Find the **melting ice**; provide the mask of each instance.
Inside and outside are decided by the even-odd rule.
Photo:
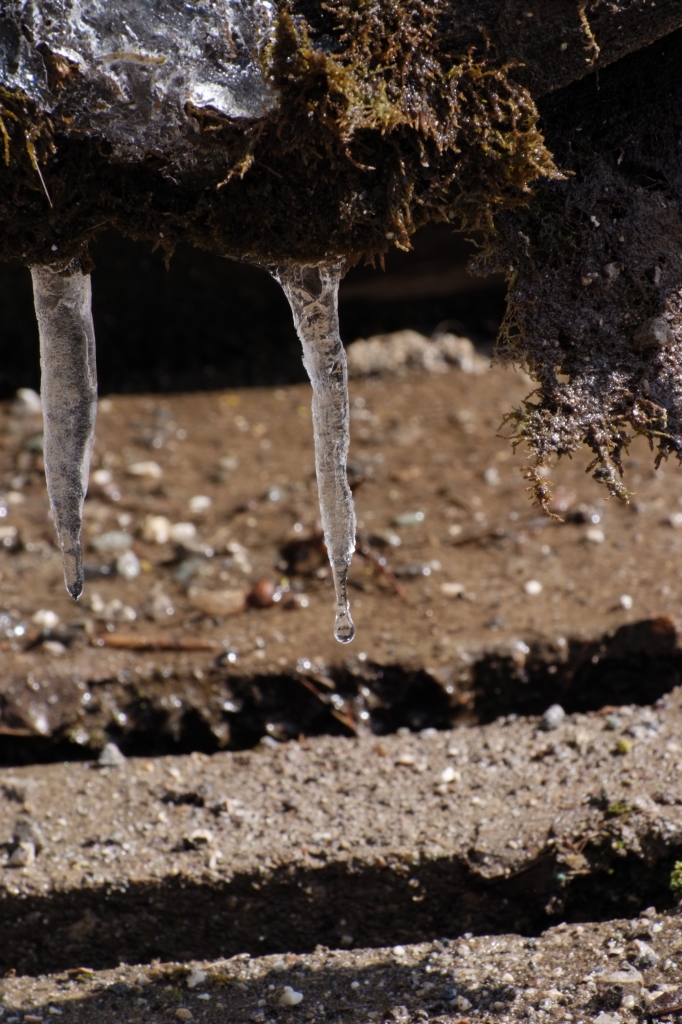
[[[303,349],[303,361],[313,387],[312,409],[317,480],[323,532],[332,569],[336,596],[335,638],[342,643],[351,642],[355,632],[349,609],[347,577],[355,544],[356,521],[352,495],[348,484],[346,466],[349,443],[349,411],[346,357],[339,333],[338,308],[338,290],[341,273],[341,265],[325,264],[306,266],[296,264],[279,267],[275,273],[291,306],[295,324]]]
[[[78,600],[83,588],[82,545],[82,514],[87,485],[96,414],[97,392],[94,331],[91,308],[91,285],[89,275],[84,274],[77,260],[64,269],[47,266],[31,267],[35,307],[39,330],[42,374],[41,394],[44,422],[44,454],[46,478],[54,522],[61,547],[66,587],[73,598]]]

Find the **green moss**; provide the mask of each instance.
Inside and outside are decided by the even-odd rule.
[[[442,0],[332,0],[305,18],[296,2],[282,3],[273,40],[263,55],[264,70],[280,98],[275,110],[257,122],[234,122],[207,110],[187,110],[198,127],[191,171],[151,154],[133,165],[116,160],[102,140],[72,138],[57,105],[49,128],[56,155],[43,146],[38,156],[53,205],[47,209],[35,166],[21,157],[12,137],[8,167],[0,162],[0,218],[10,226],[0,245],[0,255],[34,261],[53,260],[57,250],[64,259],[82,249],[96,230],[109,225],[134,238],[154,240],[169,252],[182,239],[221,254],[269,265],[291,259],[308,263],[341,256],[350,262],[380,256],[392,244],[407,248],[412,231],[429,220],[449,220],[459,227],[490,227],[496,211],[527,201],[529,188],[537,178],[558,175],[538,127],[538,114],[530,94],[488,54],[450,52],[448,41],[448,5]],[[11,198],[20,195],[19,217],[10,216]]]
[[[682,901],[682,861],[677,861],[674,865],[670,878],[670,889],[673,896],[677,901]]]

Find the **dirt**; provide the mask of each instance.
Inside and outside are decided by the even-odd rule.
[[[674,469],[652,470],[641,447],[634,445],[629,466],[638,491],[629,508],[607,500],[578,464],[564,463],[557,476],[559,512],[565,504],[564,525],[550,521],[529,504],[517,459],[495,431],[510,399],[523,397],[530,385],[522,375],[497,369],[478,377],[452,372],[352,381],[352,470],[364,556],[356,554],[350,579],[357,638],[349,652],[334,642],[332,584],[318,534],[308,385],[159,397],[116,396],[101,403],[92,474],[108,468],[111,482],[92,486],[84,514],[88,578],[84,599],[75,606],[64,590],[38,451],[39,421],[15,415],[11,402],[3,405],[3,467],[9,535],[2,553],[3,663],[0,697],[4,763],[54,756],[90,756],[112,735],[128,753],[251,746],[265,733],[279,739],[305,732],[441,727],[462,719],[485,720],[510,712],[541,712],[558,696],[575,711],[623,701],[652,702],[675,685],[680,664],[675,618],[679,609],[678,533],[680,488]],[[115,531],[129,533],[142,571],[128,581],[115,572],[116,556],[96,551],[96,540]],[[196,525],[196,536],[180,547],[142,539],[148,515]],[[159,467],[160,479],[129,476],[128,466],[151,461]],[[32,620],[41,608],[59,615],[58,624],[45,627]],[[212,499],[204,513],[192,512],[189,500],[198,494]],[[394,525],[405,514],[412,525]],[[71,741],[52,751],[52,741]]]
[[[561,926],[547,931],[540,939],[524,939],[515,935],[478,938],[467,936],[410,946],[357,951],[329,950],[321,946],[312,954],[251,958],[245,955],[222,961],[119,968],[99,973],[83,968],[42,978],[10,978],[3,983],[3,997],[10,1019],[28,1021],[58,1011],[75,1024],[97,1020],[105,1024],[125,1020],[139,1024],[171,1020],[230,1021],[385,1021],[395,1024],[433,1020],[447,1024],[472,1020],[596,1020],[603,1024],[638,1020],[643,1011],[655,1019],[672,1019],[665,1009],[680,1007],[680,916],[664,917],[650,909],[641,917],[617,919],[606,925]],[[649,967],[633,967],[643,943],[649,948]],[[302,997],[294,1007],[281,1001],[293,1001],[288,989]],[[630,1009],[615,1009],[625,999]]]

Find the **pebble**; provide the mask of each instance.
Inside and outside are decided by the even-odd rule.
[[[61,657],[67,653],[67,647],[59,641],[53,640],[47,640],[42,643],[42,651],[45,653],[54,657]]]
[[[425,519],[425,514],[421,511],[401,513],[394,520],[394,525],[406,527],[421,524]]]
[[[190,543],[196,536],[196,528],[194,524],[190,522],[178,522],[170,526],[170,538],[173,543],[180,544]]]
[[[447,766],[441,774],[440,778],[443,783],[449,783],[457,780],[462,777],[459,772],[451,766]]]
[[[605,540],[605,535],[603,530],[598,527],[589,527],[585,533],[585,540],[590,543],[597,544],[602,544]]]
[[[102,767],[120,767],[126,763],[125,755],[121,752],[117,745],[112,742],[107,742],[102,749],[98,758],[98,764]]]
[[[42,831],[36,823],[26,816],[21,816],[16,821],[13,834],[13,842],[18,843],[27,842],[32,843],[36,854],[40,853],[46,845]]]
[[[160,515],[148,515],[145,520],[142,530],[142,539],[146,542],[161,545],[168,543],[171,535],[171,522],[166,516]]]
[[[606,718],[604,727],[610,731],[616,731],[622,727],[623,723],[623,719],[616,713],[611,713]]]
[[[127,580],[132,580],[136,578],[140,575],[141,569],[139,558],[132,550],[128,550],[117,558],[116,563],[116,572],[123,578]]]
[[[36,855],[34,842],[24,841],[17,844],[17,845],[10,855],[7,864],[10,867],[28,867],[34,863]]]
[[[537,580],[529,580],[524,583],[523,588],[526,594],[530,596],[537,596],[543,591],[543,586],[541,582]]]
[[[450,598],[455,598],[462,597],[465,592],[465,588],[461,583],[455,582],[445,582],[441,584],[440,589],[443,596]]]
[[[633,963],[636,968],[646,969],[657,966],[659,960],[659,956],[651,946],[642,940],[636,939],[627,947],[628,957]]]
[[[373,532],[370,538],[371,542],[377,545],[393,547],[400,547],[402,543],[400,536],[394,531],[386,529],[388,530],[378,530]]]
[[[627,594],[622,594],[619,599],[619,603],[622,609],[627,610],[632,609],[633,605],[633,599],[631,595]]]
[[[100,487],[104,487],[111,484],[113,481],[113,474],[110,469],[101,468],[100,469],[94,470],[91,475],[91,481],[96,485]]]
[[[133,463],[127,467],[127,471],[128,475],[137,477],[146,478],[152,480],[160,480],[163,475],[163,470],[156,461],[142,461]]]
[[[553,731],[559,728],[565,720],[566,714],[562,706],[558,704],[554,704],[547,709],[542,716],[541,724],[543,731]]]
[[[489,486],[493,487],[498,486],[501,482],[499,471],[497,468],[493,466],[485,470],[483,474],[484,482]]]
[[[39,609],[32,615],[31,620],[34,624],[44,629],[50,630],[56,628],[60,621],[60,618],[58,614],[52,610],[48,609]]]
[[[599,992],[604,992],[611,988],[618,988],[624,996],[630,994],[635,995],[639,993],[643,985],[643,978],[640,972],[632,967],[628,969],[611,971],[595,976],[595,983]]]
[[[0,527],[0,545],[6,548],[13,548],[18,543],[18,527],[9,525]]]
[[[295,1006],[301,1003],[304,997],[302,993],[295,990],[290,986],[285,986],[279,1000],[280,1004],[286,1006]]]
[[[676,512],[671,514],[668,518],[668,522],[670,526],[677,529],[682,527],[682,512]]]
[[[208,510],[212,504],[212,499],[206,495],[194,495],[189,500],[189,506],[191,513],[200,514]]]
[[[175,1015],[179,1020],[191,1020],[193,1015],[189,1009],[182,1007],[176,1008]]]
[[[95,537],[90,540],[90,546],[99,553],[105,555],[120,556],[129,551],[132,546],[134,539],[132,535],[126,531],[109,531]]]
[[[186,981],[187,986],[189,989],[193,989],[204,982],[207,977],[207,973],[193,966]]]
[[[472,1003],[463,995],[459,995],[455,1000],[455,1004],[457,1008],[460,1012],[466,1012],[472,1007]]]
[[[660,317],[653,317],[641,323],[636,329],[633,335],[633,340],[639,349],[654,349],[663,347],[673,339],[673,333],[667,321]]]
[[[15,416],[38,416],[42,415],[42,408],[40,396],[36,391],[30,388],[20,388],[16,391],[15,400],[12,406],[12,414]]]
[[[248,591],[244,588],[235,588],[211,591],[200,587],[190,586],[187,592],[188,599],[193,606],[209,616],[221,617],[239,614],[247,608]]]

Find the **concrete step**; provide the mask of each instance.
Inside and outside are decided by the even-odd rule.
[[[379,947],[426,941],[445,935],[505,933],[536,935],[558,921],[593,921],[637,912],[651,904],[672,907],[671,872],[682,855],[682,693],[678,689],[656,707],[530,719],[508,717],[483,727],[351,739],[324,737],[237,753],[129,760],[109,768],[83,762],[0,771],[0,838],[5,852],[0,871],[0,970],[27,974],[130,963],[312,951],[319,943],[330,948]]]
[[[316,1024],[338,1021],[347,1024],[420,1024],[430,1020],[445,1024],[482,1020],[511,1024],[516,1021],[570,1021],[612,1024],[673,1018],[682,1008],[682,923],[679,912],[665,916],[648,907],[642,916],[596,924],[560,925],[535,938],[508,935],[457,938],[389,948],[332,951],[320,945],[313,953],[252,957],[245,953],[228,959],[117,967],[99,972],[88,969],[86,962],[76,969],[38,977],[9,975],[0,984],[0,1002],[3,1024],[37,1024],[42,1021],[62,1021],[66,1024],[166,1024],[170,1021],[196,1021],[208,1024],[234,1022]]]

